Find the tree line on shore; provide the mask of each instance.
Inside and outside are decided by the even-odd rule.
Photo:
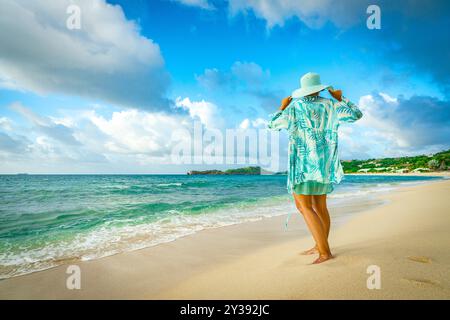
[[[440,152],[430,155],[422,155],[406,157],[389,158],[358,160],[345,160],[341,161],[345,173],[397,173],[420,172],[429,172],[450,170],[450,149],[445,151]],[[187,173],[189,175],[250,175],[273,174],[286,174],[287,172],[281,172],[273,173],[265,172],[260,166],[251,166],[247,167],[224,170],[224,171],[215,169],[200,171],[194,170]]]

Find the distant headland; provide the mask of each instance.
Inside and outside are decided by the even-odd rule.
[[[434,154],[392,158],[373,159],[361,160],[353,160],[341,161],[345,173],[409,173],[432,172],[440,172],[450,170],[450,150],[446,150]]]
[[[341,161],[343,167],[344,173],[389,173],[394,174],[409,173],[432,172],[440,172],[450,170],[450,150],[444,151],[429,155],[423,155],[407,157],[359,160],[345,160]],[[268,174],[283,175],[287,174],[287,171],[277,173],[266,171],[258,166],[251,166],[247,167],[231,169],[223,171],[215,169],[200,171],[195,170],[187,172],[188,175],[264,175]]]
[[[273,174],[286,174],[286,172],[282,172],[276,173],[266,171],[260,167],[258,166],[251,166],[247,167],[233,169],[229,169],[224,171],[214,169],[212,170],[197,171],[195,170],[187,172],[188,175],[252,175]]]

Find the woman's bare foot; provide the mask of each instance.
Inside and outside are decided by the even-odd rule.
[[[302,252],[299,254],[304,255],[310,255],[318,253],[318,251],[317,247],[314,247],[310,249]]]
[[[333,258],[334,257],[330,254],[326,254],[328,255],[319,255],[319,257],[312,263],[315,264],[319,264],[324,262]]]

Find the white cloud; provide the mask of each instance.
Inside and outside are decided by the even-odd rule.
[[[260,118],[258,118],[252,121],[252,123],[253,127],[258,128],[266,128],[267,126],[267,120]]]
[[[242,129],[248,129],[250,126],[250,120],[247,118],[245,119],[240,123],[239,128]]]
[[[135,22],[127,20],[120,6],[108,4],[103,0],[80,0],[75,2],[68,0],[50,1],[2,0],[0,4],[1,15],[0,20],[0,86],[29,91],[44,95],[53,93],[80,96],[96,101],[98,99],[122,106],[152,109],[160,109],[166,106],[167,102],[164,96],[168,85],[168,76],[164,69],[164,61],[158,45],[151,40],[140,35],[139,27]],[[66,21],[69,16],[65,11],[70,4],[77,4],[81,10],[81,30],[69,30],[66,26]]]
[[[9,118],[5,117],[0,117],[0,128],[7,131],[11,131],[12,129],[12,122]]]
[[[254,119],[256,120],[251,120],[247,118],[246,118],[239,124],[239,128],[241,129],[258,128],[266,128],[267,126],[267,120],[260,118]]]
[[[386,101],[384,102],[391,103],[397,103],[398,101],[398,99],[387,94],[382,92],[379,92],[379,95]]]
[[[22,157],[22,155],[28,153],[28,147],[30,143],[25,137],[16,135],[12,135],[0,131],[0,160],[2,160],[2,167],[5,159],[13,161],[18,158]]]
[[[425,96],[414,96],[408,99],[401,97],[394,98],[385,93],[362,96],[359,101],[359,106],[363,113],[363,118],[352,127],[356,130],[347,136],[347,140],[351,138],[358,142],[359,146],[373,156],[398,156],[436,152],[449,147],[448,138],[450,131],[448,102]]]
[[[24,106],[20,103],[16,102],[9,107],[14,110],[23,116],[32,123],[37,130],[41,133],[43,133],[54,140],[59,141],[62,143],[70,145],[79,145],[79,141],[76,140],[73,134],[73,130],[70,128],[60,123],[56,123],[49,118],[40,116],[35,113],[30,109]]]
[[[188,120],[178,116],[171,116],[161,113],[152,113],[135,110],[127,110],[113,113],[110,119],[98,115],[94,112],[88,113],[87,117],[104,135],[101,142],[105,150],[100,149],[99,152],[126,154],[144,154],[152,156],[162,156],[167,155],[171,151],[172,145],[170,139],[172,132],[188,124]],[[95,136],[90,135],[80,138],[88,144],[95,145],[98,141]],[[89,139],[94,140],[89,144]]]
[[[249,85],[261,85],[263,81],[267,80],[271,73],[267,70],[263,70],[261,66],[253,62],[243,62],[237,61],[232,65],[231,70],[232,74],[239,80],[243,81]]]
[[[296,17],[311,28],[319,28],[329,21],[339,27],[346,27],[365,17],[365,11],[368,1],[354,0],[348,0],[344,1],[336,0],[305,0],[301,1],[295,0],[229,0],[229,8],[232,15],[235,15],[241,12],[245,13],[252,11],[258,17],[266,20],[267,26],[271,28],[276,25],[283,26],[285,22],[291,18]]]
[[[409,146],[409,143],[401,133],[401,129],[392,121],[385,118],[381,113],[393,113],[393,109],[397,105],[396,100],[384,94],[379,96],[383,99],[378,100],[372,95],[362,96],[359,101],[359,105],[363,112],[364,116],[357,124],[371,131],[371,134],[374,140],[381,141],[388,148],[404,148]]]
[[[190,134],[172,139],[173,133],[182,130],[189,133],[193,131],[195,121],[199,121],[208,128],[218,128],[221,122],[216,105],[205,100],[193,101],[189,97],[177,99],[177,106],[188,112],[174,112],[170,114],[163,112],[152,112],[135,109],[128,109],[109,113],[106,109],[73,110],[59,117],[53,116],[49,117],[40,115],[18,102],[9,107],[28,121],[20,126],[16,126],[6,117],[0,118],[1,129],[11,126],[11,131],[4,132],[0,131],[0,157],[2,164],[2,171],[8,170],[14,172],[96,172],[95,170],[103,172],[129,172],[135,169],[139,171],[152,171],[153,166],[170,164],[172,151],[176,145],[192,143]]]
[[[176,100],[176,106],[183,109],[188,111],[190,116],[193,118],[198,118],[206,127],[210,128],[221,127],[222,125],[220,117],[218,115],[218,107],[214,104],[210,102],[204,100],[198,101],[191,101],[189,97],[184,98],[178,97]]]
[[[231,87],[233,84],[233,80],[230,74],[224,73],[220,71],[216,68],[209,69],[205,69],[204,74],[196,75],[195,77],[199,84],[210,90],[214,90],[220,87],[227,87],[227,86]]]
[[[211,89],[224,88],[230,90],[236,89],[240,87],[245,87],[251,90],[258,90],[267,82],[270,76],[270,72],[268,69],[264,70],[261,66],[253,62],[247,62],[235,61],[228,71],[223,71],[216,69],[218,68],[205,69],[204,73],[196,76],[197,81],[207,89]]]
[[[247,108],[246,112],[255,113],[255,107],[259,109],[261,113],[272,112],[274,107],[278,105],[279,101],[286,93],[282,90],[273,88],[270,81],[271,74],[269,69],[265,69],[261,66],[254,62],[235,61],[228,70],[220,70],[216,68],[205,69],[204,73],[196,76],[198,83],[209,91],[208,94],[225,98],[230,102],[229,96],[234,96],[233,102],[239,101],[240,106],[238,112],[242,112]]]
[[[172,1],[180,3],[184,5],[195,7],[198,7],[207,10],[212,10],[216,8],[207,0],[172,0]]]

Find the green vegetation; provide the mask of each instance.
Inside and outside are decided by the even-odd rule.
[[[226,174],[222,171],[218,170],[212,170],[198,171],[192,170],[194,171],[190,171],[186,174],[191,175],[221,175]]]
[[[376,159],[360,160],[342,161],[343,168],[345,173],[369,172],[367,173],[386,172],[400,173],[405,172],[418,172],[441,171],[448,170],[450,166],[450,150],[445,151],[430,155],[422,155],[410,157],[390,158]]]
[[[261,169],[258,165],[254,167],[248,167],[233,169],[229,169],[225,171],[215,170],[196,171],[192,171],[188,172],[188,175],[260,175],[261,173]]]
[[[418,172],[443,171],[450,169],[450,150],[449,150],[430,155],[422,155],[410,157],[389,158],[360,160],[352,160],[342,161],[343,168],[345,173],[395,173]],[[224,171],[218,170],[192,171],[188,172],[188,175],[261,175],[262,171],[260,166],[251,166],[247,167],[234,169],[229,169]],[[278,172],[273,174],[281,175],[287,174],[287,172]]]
[[[247,167],[235,169],[230,169],[225,171],[225,174],[229,174],[236,175],[234,174],[249,175],[260,175],[261,173],[261,168],[258,166],[254,166],[256,167]]]

